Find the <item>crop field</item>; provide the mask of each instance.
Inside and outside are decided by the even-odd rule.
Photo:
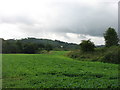
[[[98,62],[80,61],[75,60],[70,58],[64,55],[68,52],[66,51],[54,51],[48,54],[3,54],[3,66],[2,64],[3,70],[3,88],[118,88],[120,85],[118,82],[118,64],[114,64]]]

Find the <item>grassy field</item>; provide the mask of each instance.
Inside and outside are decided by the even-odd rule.
[[[3,54],[3,88],[118,88],[120,84],[118,84],[118,65],[116,64],[111,64],[98,62],[78,61],[67,57],[63,55],[68,52],[64,51],[55,51],[48,54]]]

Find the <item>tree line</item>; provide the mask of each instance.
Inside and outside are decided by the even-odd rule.
[[[89,40],[83,40],[80,44],[80,46],[76,44],[64,42],[57,40],[52,41],[54,40],[43,39],[29,38],[24,38],[26,39],[21,39],[17,40],[13,39],[6,40],[2,39],[2,53],[24,53],[31,54],[40,53],[49,52],[51,50],[74,50],[79,49],[83,51],[84,52],[94,51],[95,47],[95,44]],[[106,47],[110,47],[115,45],[117,46],[119,41],[118,36],[114,28],[108,28],[104,34],[105,44]]]
[[[30,54],[41,53],[48,52],[52,50],[73,50],[78,48],[78,45],[76,44],[64,42],[56,40],[55,41],[46,39],[42,39],[30,38],[26,38],[24,39],[15,40],[13,39],[6,40],[2,39],[2,53],[23,53]]]

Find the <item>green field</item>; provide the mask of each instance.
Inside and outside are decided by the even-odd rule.
[[[118,82],[118,64],[111,64],[99,62],[80,61],[72,59],[64,55],[65,53],[66,55],[67,51],[55,51],[48,54],[3,54],[3,88],[118,88],[120,84]]]

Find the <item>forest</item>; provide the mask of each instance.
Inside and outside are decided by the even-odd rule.
[[[78,49],[80,47],[76,44],[64,42],[57,40],[42,39],[32,38],[26,38],[24,39],[18,39],[20,40],[10,39],[6,40],[2,39],[2,53],[26,53],[31,54],[40,53],[48,51],[48,52],[52,50],[57,51],[65,50],[65,51]]]

